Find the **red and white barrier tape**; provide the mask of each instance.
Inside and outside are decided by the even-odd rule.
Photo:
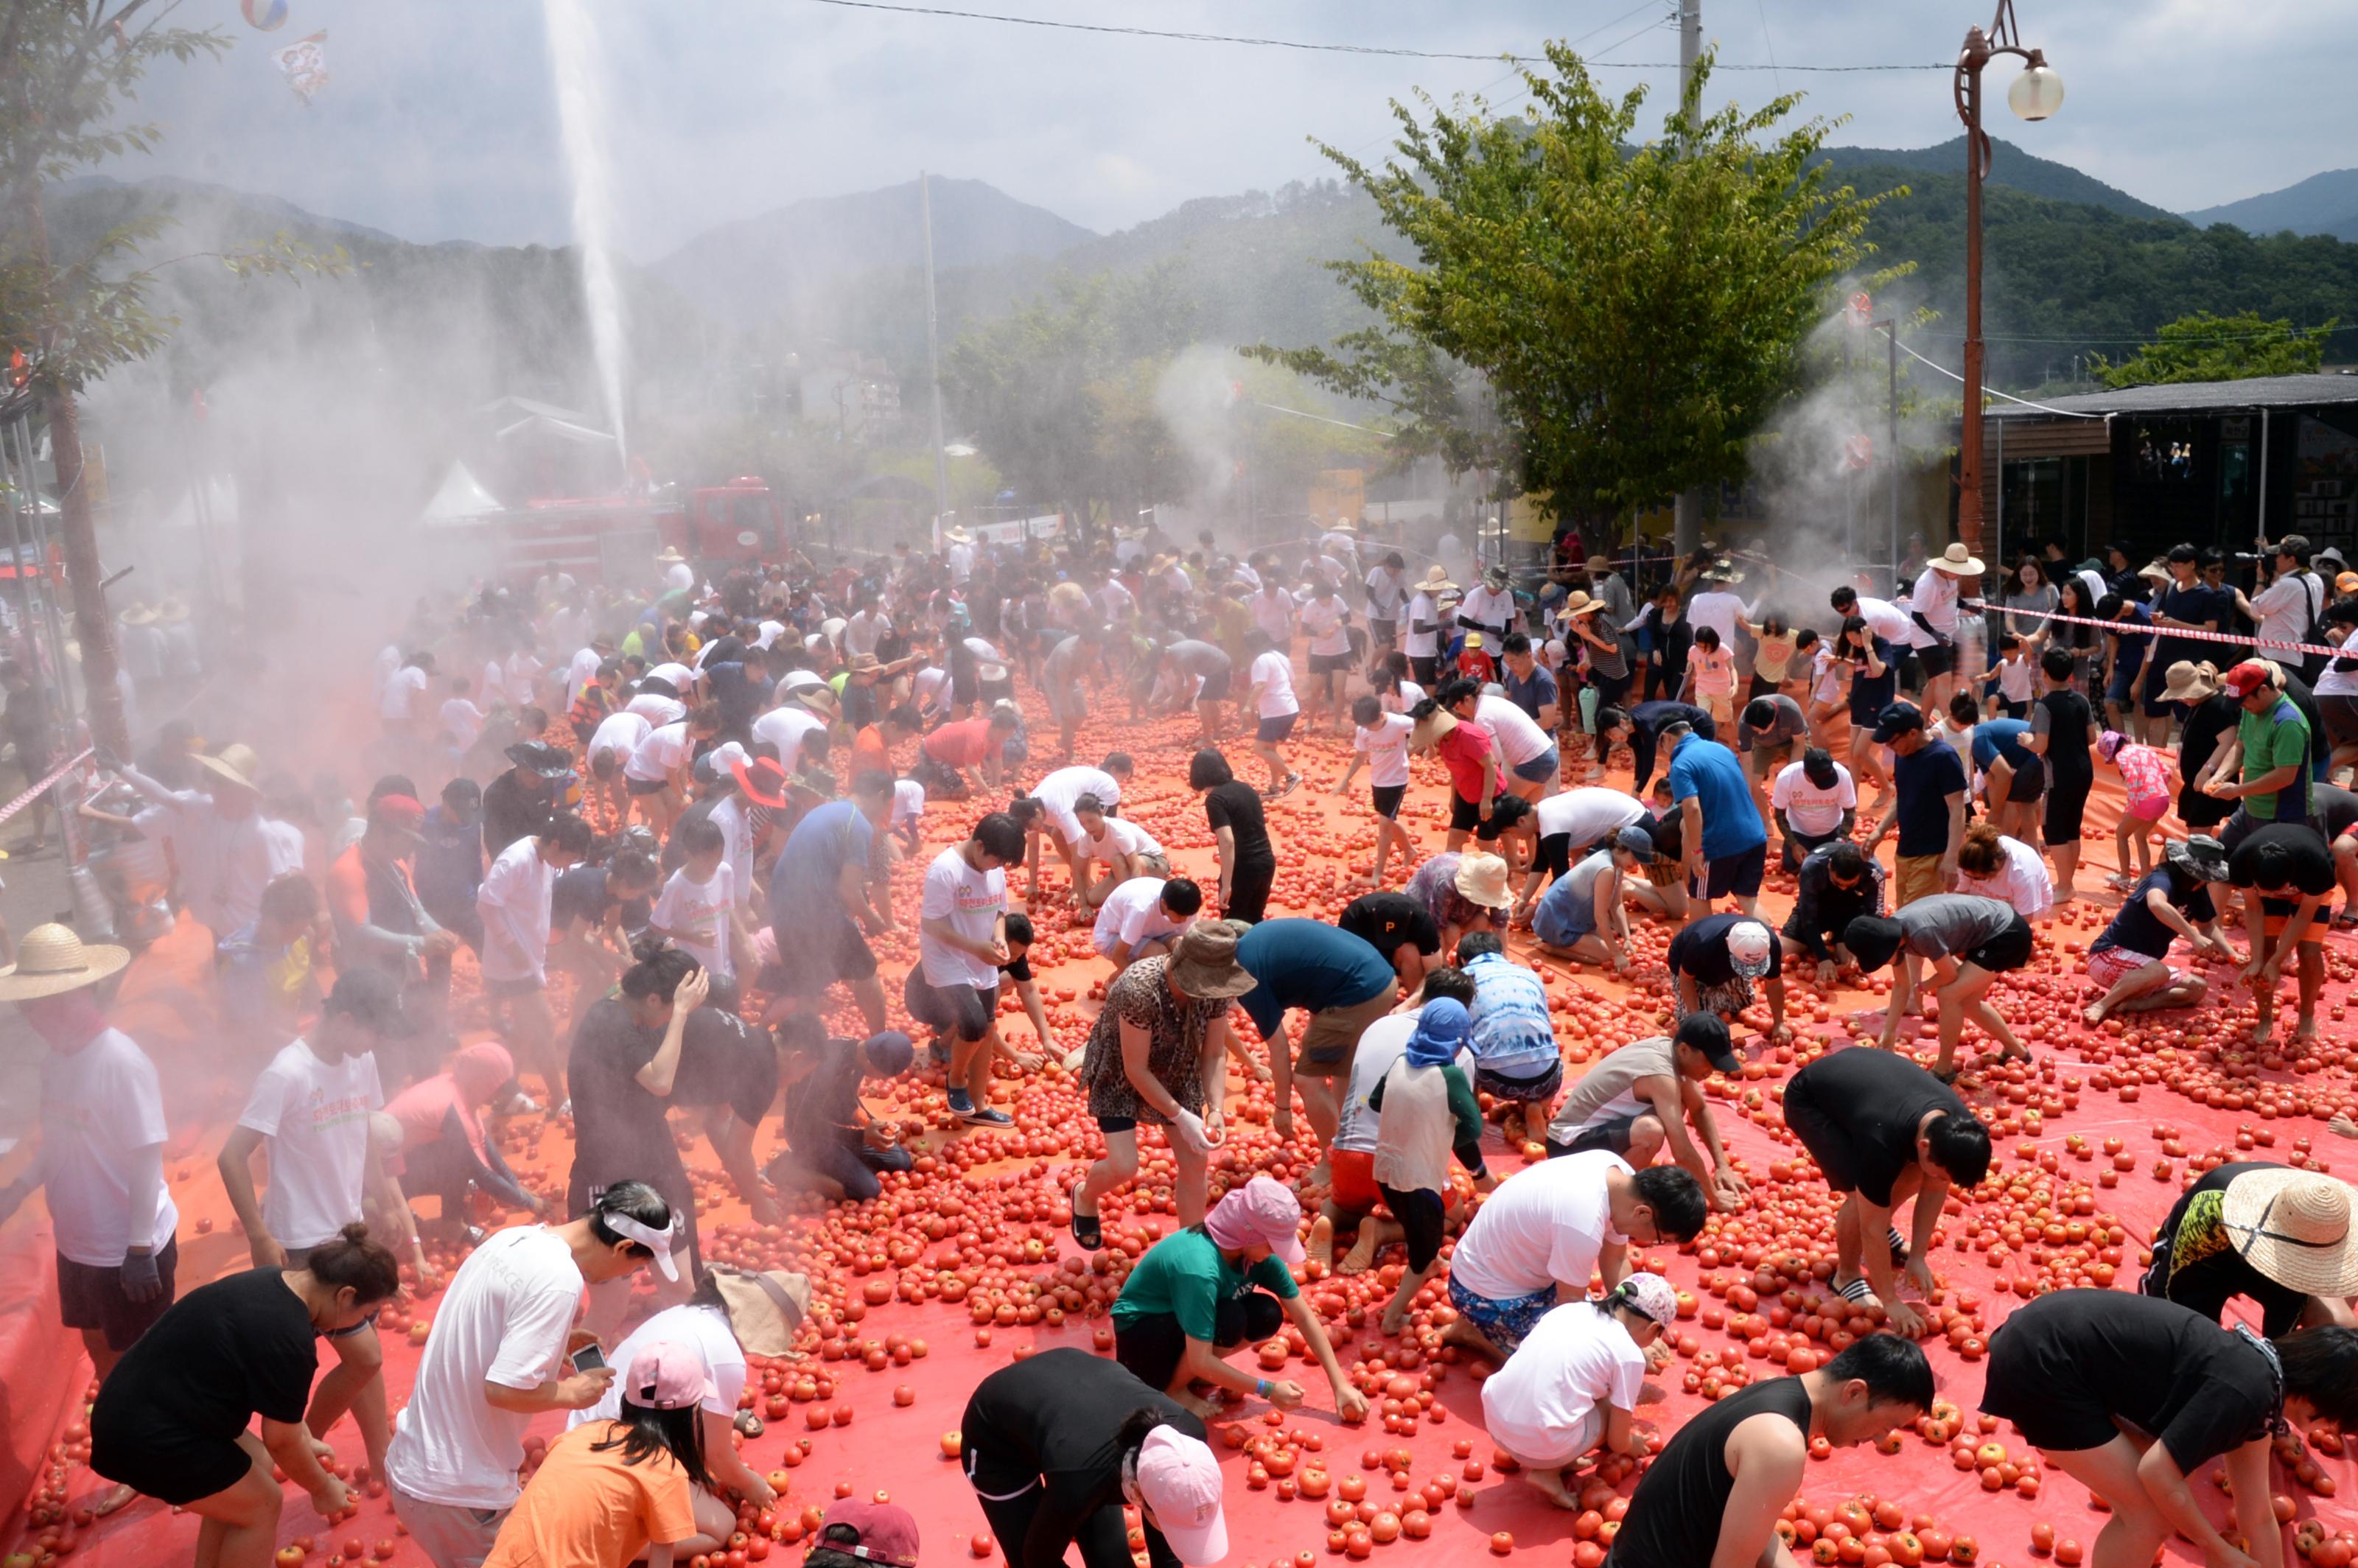
[[[77,755],[61,764],[42,780],[30,785],[16,797],[0,807],[0,823],[4,823],[32,804],[68,775],[94,755],[93,749],[86,749]]]
[[[2327,657],[2358,656],[2358,648],[2346,649],[2331,645],[2271,640],[2243,634],[2155,626],[2141,626],[2112,621],[2020,609],[2004,609],[2001,613],[2063,623],[2098,627],[2125,635],[2223,643],[2271,651]]]

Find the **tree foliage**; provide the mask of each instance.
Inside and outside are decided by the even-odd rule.
[[[2313,330],[2298,329],[2289,319],[2265,320],[2254,310],[2223,318],[2205,310],[2183,317],[2160,328],[2156,340],[2116,364],[2096,355],[2091,369],[2108,388],[2186,382],[2205,382],[2317,373],[2321,365],[2326,341],[2336,322],[2330,320]]]
[[[1382,325],[1340,337],[1332,350],[1257,350],[1353,396],[1386,403],[1407,421],[1403,450],[1438,452],[1457,470],[1484,466],[1573,517],[1621,514],[1686,488],[1742,478],[1748,440],[1800,382],[1802,341],[1824,313],[1828,285],[1859,263],[1873,200],[1831,183],[1814,159],[1832,125],[1816,119],[1774,134],[1799,101],[1784,95],[1756,110],[1703,111],[1708,59],[1660,141],[1637,140],[1643,89],[1608,100],[1569,48],[1549,45],[1549,70],[1521,73],[1531,102],[1520,118],[1497,118],[1478,97],[1454,110],[1395,104],[1398,156],[1377,170],[1323,143],[1322,149],[1376,204],[1414,259],[1366,258],[1330,265]],[[1488,429],[1465,371],[1477,372],[1495,402],[1498,427]]]

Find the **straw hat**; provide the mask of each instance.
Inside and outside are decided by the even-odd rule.
[[[1198,921],[1181,935],[1167,961],[1168,979],[1176,990],[1195,1000],[1227,1000],[1255,989],[1258,982],[1236,959],[1238,940],[1250,928],[1242,922],[1226,920]]]
[[[2180,660],[2171,665],[2167,673],[2167,684],[2159,700],[2166,702],[2199,703],[2208,699],[2219,692],[2219,673],[2215,665],[2208,661],[2195,662]]]
[[[1448,579],[1444,568],[1435,565],[1429,568],[1424,577],[1415,585],[1417,590],[1428,594],[1456,590],[1458,585]]]
[[[218,777],[236,786],[251,790],[259,789],[254,780],[258,771],[258,758],[251,749],[239,742],[225,746],[216,754],[196,754],[191,760]]]
[[[176,624],[188,621],[190,613],[186,604],[177,596],[168,596],[158,605],[157,614],[158,622],[164,624]]]
[[[1513,902],[1509,867],[1501,857],[1485,854],[1468,854],[1463,857],[1454,878],[1455,890],[1474,903],[1494,909],[1509,908]]]
[[[1702,574],[1704,581],[1733,585],[1744,580],[1746,574],[1728,560],[1718,560]]]
[[[1168,570],[1174,563],[1174,557],[1165,554],[1156,554],[1152,558],[1146,575],[1152,577],[1159,577]]]
[[[1948,575],[1963,577],[1979,577],[1985,573],[1985,562],[1972,555],[1962,543],[1951,543],[1940,557],[1933,558],[1927,563],[1933,569]]]
[[[947,543],[955,545],[966,545],[973,542],[973,535],[962,526],[955,524],[942,531],[942,537]]]
[[[857,674],[875,671],[881,668],[880,660],[871,653],[856,653],[849,655],[846,667],[852,673]]]
[[[2289,1289],[2314,1295],[2345,1297],[2358,1292],[2358,1237],[2352,1228],[2352,1192],[2348,1185],[2327,1175],[2285,1168],[2249,1171],[2232,1179],[2223,1197],[2222,1223],[2244,1259],[2263,1275]]]
[[[659,564],[687,564],[686,558],[676,546],[667,546],[653,558]]]
[[[1411,737],[1411,751],[1420,752],[1428,750],[1457,727],[1460,720],[1446,709],[1436,707],[1433,712],[1414,721]]]
[[[1570,620],[1594,613],[1606,608],[1604,600],[1591,596],[1584,590],[1573,590],[1558,611],[1558,620]]]
[[[1345,517],[1338,516],[1329,526],[1327,531],[1347,534],[1356,534],[1357,530],[1356,524]]]
[[[832,719],[837,715],[839,701],[838,695],[831,685],[822,683],[795,686],[784,694],[786,699],[795,701],[819,717]]]
[[[146,626],[155,624],[157,619],[157,611],[144,605],[137,605],[123,612],[119,619],[123,624],[130,626]]]
[[[35,927],[19,942],[17,962],[0,972],[0,1001],[18,1002],[61,994],[97,983],[122,969],[129,962],[129,952],[122,946],[83,944],[74,931],[65,925],[50,923]]]
[[[742,1348],[752,1355],[781,1358],[793,1353],[795,1336],[806,1314],[813,1290],[806,1276],[788,1271],[744,1272],[724,1266],[714,1266],[710,1271],[728,1314],[731,1330]]]

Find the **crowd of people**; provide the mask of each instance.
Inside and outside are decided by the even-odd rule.
[[[154,856],[118,895],[144,943],[190,924],[208,937],[223,1062],[250,1084],[216,1165],[254,1267],[180,1294],[160,1075],[101,1003],[130,954],[41,926],[0,984],[48,1045],[40,1150],[0,1210],[43,1188],[57,1233],[59,1308],[97,1366],[91,1465],[114,1486],[97,1512],[146,1495],[199,1514],[203,1568],[259,1568],[275,1542],[286,1475],[330,1518],[372,1481],[437,1567],[687,1561],[776,1498],[730,1444],[749,1360],[790,1353],[813,1281],[708,1261],[671,1111],[683,1108],[755,1221],[880,1195],[914,1158],[863,1086],[937,1071],[955,1124],[1006,1129],[1001,1081],[1066,1065],[1101,1148],[1069,1188],[1073,1244],[1093,1253],[1152,1139],[1169,1152],[1178,1227],[1134,1260],[1112,1309],[1113,1356],[1054,1349],[985,1378],[966,1409],[960,1456],[983,1517],[1017,1563],[1129,1562],[1128,1505],[1153,1563],[1221,1562],[1228,1535],[1208,1423],[1242,1400],[1293,1410],[1311,1394],[1226,1358],[1291,1328],[1346,1422],[1368,1413],[1299,1278],[1401,1259],[1379,1330],[1398,1336],[1430,1284],[1454,1309],[1444,1342],[1498,1368],[1481,1388],[1487,1430],[1541,1494],[1568,1509],[1596,1454],[1649,1459],[1611,1552],[1622,1568],[1784,1560],[1775,1528],[1813,1443],[1864,1443],[1931,1411],[1933,1375],[1918,1342],[1942,1206],[1988,1173],[1991,1133],[1966,1098],[1968,1029],[2027,1059],[1996,992],[2061,905],[2120,895],[2085,960],[2085,1022],[2203,1003],[2211,986],[2174,948],[2240,968],[2265,1045],[2290,967],[2299,1043],[2315,1037],[2330,932],[2358,920],[2358,797],[2335,782],[2358,758],[2358,657],[2330,654],[2358,623],[2358,576],[2325,584],[2299,538],[2249,598],[2190,547],[2144,571],[2026,557],[1985,604],[1985,564],[1952,544],[1888,600],[1840,584],[1818,613],[1708,551],[1639,596],[1608,564],[1565,559],[1530,592],[1495,567],[1466,589],[1340,522],[1293,557],[1124,536],[1105,553],[985,545],[952,527],[938,550],[821,573],[805,559],[707,572],[668,553],[648,584],[494,583],[379,654],[365,752],[383,771],[349,811],[182,729],[104,770],[87,811]],[[1984,1405],[2110,1506],[2096,1568],[2141,1568],[2174,1529],[2221,1568],[2281,1568],[2264,1467],[2276,1422],[2358,1420],[2358,1244],[2347,1186],[2320,1173],[2248,1162],[2210,1172],[2169,1216],[2138,1295],[2068,1292],[2019,1308],[1991,1338]],[[1790,1040],[1788,973],[1823,989],[1890,970],[1880,1033],[1807,1062],[1784,1083],[1783,1121],[1839,1202],[1832,1289],[1880,1326],[1809,1373],[1744,1388],[1666,1435],[1635,1415],[1678,1293],[1630,1249],[1679,1246],[1753,1201],[1702,1086]],[[1338,796],[1365,771],[1371,866],[1335,921],[1271,912],[1279,860],[1267,807],[1304,784],[1301,738],[1348,742]],[[1670,1033],[1625,1042],[1568,1085],[1543,969],[1639,978],[1658,946]],[[1027,957],[1044,922],[1089,925],[1104,999],[1084,1040],[1058,1038]],[[1232,1075],[1271,1084],[1274,1132],[1316,1152],[1292,1183],[1224,1162]],[[407,1405],[390,1417],[377,1314],[415,1281],[443,1290]],[[1193,874],[1122,804],[1144,771],[1200,795],[1211,862]],[[873,1503],[831,1514],[817,1552],[913,1566],[915,1521]],[[501,1127],[537,1112],[571,1126],[571,1171],[545,1191],[503,1158]],[[2108,766],[2126,799],[2106,895],[2077,885],[2089,798]],[[2188,1476],[2225,1460],[2245,1546],[2232,1546],[2189,1500]],[[1081,728],[1105,709],[1188,723],[1084,761]],[[1428,842],[1403,808],[1427,755],[1446,825]],[[570,1422],[525,1482],[526,1429],[556,1411]],[[349,1418],[366,1458],[336,1475],[326,1435]],[[1898,1048],[1914,1015],[1936,1021],[1929,1065]],[[907,928],[916,959],[888,977],[879,939]],[[1484,1152],[1492,1129],[1529,1165],[1503,1177]],[[892,895],[899,860],[924,860],[914,907]],[[654,1313],[632,1324],[633,1278],[652,1269]],[[2239,1295],[2264,1313],[2263,1333],[2221,1325]],[[2197,643],[2246,617],[2260,643]],[[467,1253],[438,1281],[426,1238]]]

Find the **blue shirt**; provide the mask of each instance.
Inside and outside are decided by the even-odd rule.
[[[1544,983],[1536,972],[1497,953],[1480,957],[1465,968],[1478,989],[1469,1011],[1472,1045],[1477,1067],[1513,1077],[1537,1077],[1562,1060],[1549,1014]]]
[[[2021,772],[2034,760],[2034,755],[2023,744],[2023,738],[2030,733],[2031,726],[2025,720],[2007,718],[1983,720],[1975,727],[1972,744],[1973,761],[1976,767],[1985,772],[2002,753],[2012,769]]]
[[[1893,772],[1897,801],[1898,855],[1906,859],[1947,853],[1950,821],[1947,795],[1965,793],[1967,784],[1963,763],[1951,746],[1929,740],[1912,753],[1896,757]]]
[[[839,873],[847,865],[867,871],[874,827],[854,802],[846,798],[822,805],[806,815],[794,829],[777,860],[772,878],[770,910],[784,961],[794,962],[784,934],[827,929],[848,918],[838,891]]]
[[[1535,721],[1543,708],[1558,703],[1558,688],[1553,677],[1546,669],[1534,663],[1531,678],[1526,681],[1516,677],[1511,670],[1501,665],[1500,683],[1505,695]]]
[[[1237,945],[1237,960],[1258,982],[1238,1000],[1266,1040],[1276,1033],[1289,1007],[1313,1012],[1360,1004],[1396,987],[1399,979],[1388,958],[1363,938],[1318,921],[1300,917],[1259,922]]]
[[[1766,845],[1767,838],[1743,765],[1734,752],[1724,745],[1696,736],[1682,741],[1674,754],[1668,775],[1672,799],[1682,805],[1692,797],[1699,800],[1702,821],[1702,855],[1708,862],[1744,853]]]

